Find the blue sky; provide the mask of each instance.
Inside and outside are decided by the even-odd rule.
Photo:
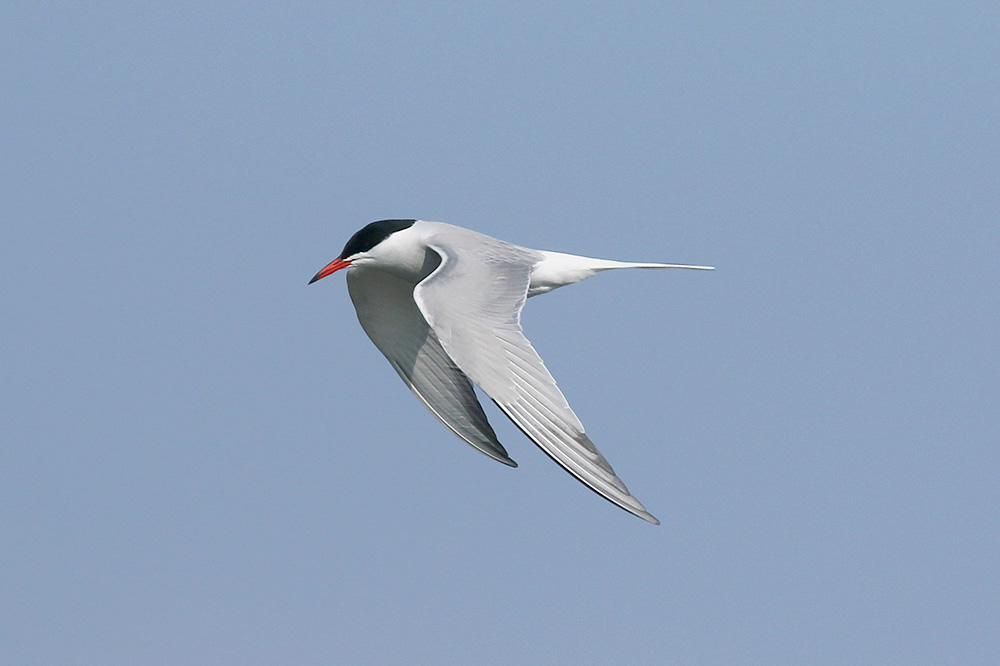
[[[526,663],[879,664],[994,663],[1000,649],[998,307],[1000,227],[1000,11],[988,3],[667,4],[661,3],[472,6],[455,3],[7,3],[0,12],[0,217],[0,308],[0,662],[14,664]],[[518,470],[494,463],[449,434],[409,393],[359,328],[341,276],[305,285],[363,224],[387,216],[451,222],[526,246],[620,259],[711,264],[716,272],[610,273],[528,302],[522,323],[592,437],[639,499],[664,523],[655,528],[604,502],[554,465],[491,406],[486,409]]]

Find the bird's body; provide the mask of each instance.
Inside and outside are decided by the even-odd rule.
[[[703,266],[619,262],[524,248],[454,225],[416,220],[384,220],[367,225],[350,239],[339,257],[315,275],[312,282],[346,267],[348,288],[362,327],[409,387],[437,418],[467,443],[500,462],[515,466],[490,426],[469,381],[476,383],[530,439],[583,483],[617,505],[650,522],[659,522],[633,497],[592,442],[521,329],[520,313],[526,298],[583,280],[601,271],[618,268],[711,268]]]

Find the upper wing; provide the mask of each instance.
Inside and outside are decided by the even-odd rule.
[[[437,418],[462,439],[488,456],[513,467],[518,466],[508,455],[493,431],[468,379],[447,354],[414,303],[412,285],[381,270],[369,269],[356,269],[347,272],[348,289],[362,327],[376,346],[387,358],[406,384]]]
[[[459,253],[432,239],[429,246],[442,257],[440,265],[413,289],[414,300],[445,350],[463,372],[482,388],[521,430],[552,458],[591,489],[628,511],[650,522],[659,523],[633,496],[592,442],[540,358],[522,332],[519,315],[525,301],[532,267],[541,258],[533,251],[493,240],[463,244]]]

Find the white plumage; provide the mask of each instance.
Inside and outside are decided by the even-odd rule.
[[[620,262],[524,248],[448,224],[411,220],[387,220],[371,223],[353,236],[340,256],[315,275],[312,282],[345,267],[349,292],[364,330],[414,393],[442,423],[469,444],[498,461],[516,466],[496,437],[474,393],[470,380],[480,387],[533,442],[584,484],[624,509],[652,523],[659,523],[630,492],[589,438],[542,361],[522,332],[519,317],[526,298],[585,279],[603,270],[622,268],[676,268],[711,269],[707,266]]]

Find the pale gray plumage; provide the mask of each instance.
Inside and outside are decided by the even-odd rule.
[[[384,271],[359,269],[347,273],[348,289],[363,328],[375,345],[387,358],[403,380],[432,413],[463,440],[492,458],[509,465],[516,466],[496,437],[466,375],[458,368],[445,351],[414,302],[413,285]]]
[[[351,239],[341,256],[317,274],[313,281],[348,266],[348,288],[362,327],[406,383],[435,416],[467,443],[500,462],[516,467],[489,424],[469,381],[476,383],[532,441],[579,480],[610,501],[649,522],[659,523],[634,497],[590,439],[542,361],[523,334],[519,317],[526,298],[578,281],[603,270],[618,268],[710,268],[701,266],[626,263],[527,249],[459,227],[434,222],[394,220],[370,224]]]

